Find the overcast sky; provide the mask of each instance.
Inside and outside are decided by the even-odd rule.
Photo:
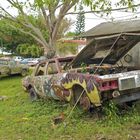
[[[127,19],[129,20],[138,19],[140,18],[140,8],[136,13],[128,12],[114,12],[109,16],[100,17],[100,15],[97,15],[97,16],[93,14],[85,14],[85,29],[86,31],[99,24],[103,22],[112,21],[113,18],[114,22],[116,20],[122,20],[120,21]],[[8,4],[5,0],[0,0],[0,5],[1,5],[6,8],[8,8],[9,5]],[[69,15],[68,18],[70,18],[74,21],[76,21],[76,16],[78,15]],[[14,15],[16,14],[16,11],[11,8],[10,10],[9,8],[10,13]],[[73,31],[75,30],[75,26],[72,26],[71,30]],[[89,9],[85,8],[85,11]]]

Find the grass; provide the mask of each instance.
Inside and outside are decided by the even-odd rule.
[[[114,114],[109,110],[107,115],[101,119],[99,119],[92,114],[83,112],[77,109],[73,112],[72,116],[62,123],[58,125],[54,126],[52,123],[52,119],[56,116],[58,116],[62,111],[67,117],[71,109],[69,105],[60,102],[52,101],[47,101],[39,100],[35,102],[31,102],[29,99],[28,94],[23,91],[21,84],[21,77],[15,76],[11,77],[5,77],[0,80],[0,95],[4,95],[9,98],[0,102],[0,140],[80,140],[109,140],[107,139],[114,140],[123,140],[140,139],[140,117],[136,109],[131,110],[122,116],[118,116]]]

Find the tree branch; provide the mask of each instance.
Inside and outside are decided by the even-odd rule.
[[[7,0],[12,6],[20,10],[21,8],[21,4],[20,6],[17,0],[16,2],[13,0]]]
[[[27,34],[31,36],[38,42],[45,48],[46,46],[46,44],[43,44],[45,43],[36,36],[30,32],[28,31],[26,31],[20,28],[18,28],[12,25],[9,25],[9,26],[22,32],[23,33]]]
[[[50,47],[49,46],[42,34],[40,30],[38,29],[40,28],[37,28],[32,24],[29,22],[28,21],[27,25],[24,25],[29,28],[33,31],[34,31],[34,32],[38,37],[38,39],[39,37],[41,41],[42,40],[46,46],[46,47]]]
[[[20,11],[25,21],[26,22],[22,22],[18,20],[18,24],[19,23],[25,27],[29,28],[36,34],[36,38],[38,35],[39,40],[42,40],[43,44],[47,45],[45,46],[48,47],[49,47],[49,45],[46,41],[41,32],[39,29],[39,28],[36,27],[29,21],[27,13],[26,15],[25,12],[24,12],[22,7],[18,2],[17,0],[16,1],[16,2],[12,0],[7,0],[9,3]]]
[[[43,16],[45,20],[46,26],[48,25],[48,18],[44,7],[42,5],[41,9]]]
[[[0,9],[6,14],[14,19],[16,17],[14,17],[7,11],[2,7],[0,5]],[[3,16],[2,13],[1,16]]]
[[[60,10],[59,15],[56,21],[56,23],[53,29],[52,38],[53,39],[55,40],[56,38],[59,27],[62,20],[66,14],[78,1],[79,0],[74,0],[76,1],[71,1],[71,3],[67,2],[69,1],[64,2],[63,6],[62,7]]]
[[[85,11],[82,13],[86,14],[91,13],[96,13],[107,12],[109,10],[107,9],[103,10],[99,10],[91,11]],[[124,7],[122,8],[118,8],[112,9],[109,11],[117,11],[126,10],[130,8],[131,7]],[[79,14],[79,12],[68,12],[70,13],[66,13],[66,15],[73,14]],[[139,7],[140,5],[140,3],[136,5],[132,5],[131,9],[132,8]]]

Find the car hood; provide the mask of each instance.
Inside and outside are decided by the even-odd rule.
[[[88,64],[101,64],[99,63],[106,64],[114,64],[119,60],[132,48],[140,41],[140,34],[124,33],[115,35],[108,36],[95,38],[88,44],[84,48],[77,56],[72,62],[72,63],[69,65],[73,67],[77,67],[79,66],[83,63]]]

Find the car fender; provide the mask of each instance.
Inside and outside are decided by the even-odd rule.
[[[83,75],[81,74],[73,73],[69,73],[69,75],[68,73],[62,81],[62,86],[66,89],[72,90],[73,86],[78,85],[80,85],[86,93],[89,98],[91,103],[92,103],[96,106],[101,106],[100,93],[96,84],[95,85],[95,81],[91,77],[87,78]]]

